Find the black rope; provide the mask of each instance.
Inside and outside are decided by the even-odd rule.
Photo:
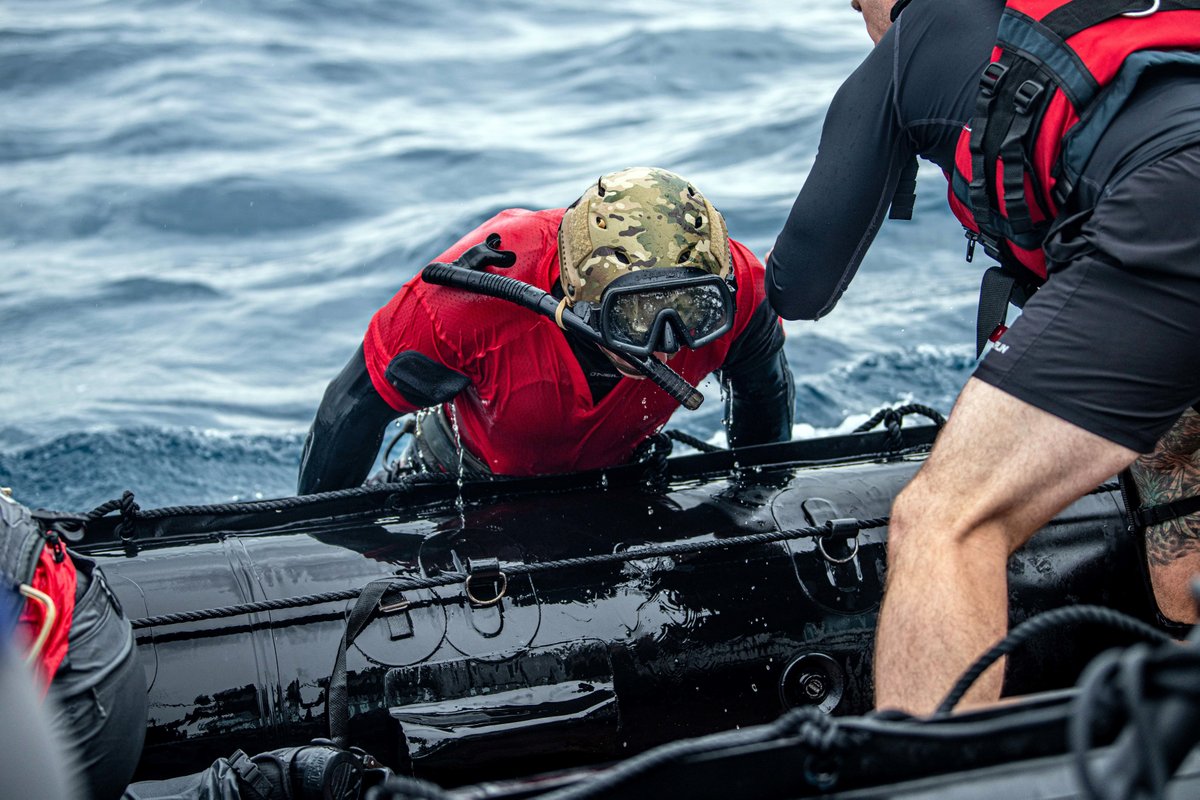
[[[707,453],[720,452],[726,449],[711,444],[699,438],[683,432],[675,430],[670,430],[665,432],[668,437],[683,444],[687,445],[701,452]]]
[[[120,499],[108,501],[85,515],[89,521],[95,521],[120,508],[122,519],[115,530],[118,534],[126,530],[132,537],[133,525],[140,520],[152,520],[178,516],[217,514],[246,514],[258,512],[290,510],[319,504],[325,501],[394,493],[411,489],[414,485],[448,483],[453,480],[453,476],[434,473],[423,473],[406,477],[398,482],[354,487],[307,495],[219,504],[189,505],[172,506],[143,510],[133,500],[133,492],[125,491]]]
[[[721,538],[703,542],[683,542],[647,546],[609,554],[600,554],[528,564],[505,564],[502,569],[511,577],[536,574],[552,570],[609,563],[617,563],[648,558],[698,553],[734,546],[772,543],[797,538],[834,537],[831,524],[820,527],[791,529]],[[353,600],[361,594],[362,587],[346,590],[251,602],[209,609],[153,616],[132,620],[133,629],[187,622],[196,622],[262,612],[318,605],[323,603]],[[465,581],[466,573],[444,572],[434,578],[396,577],[391,585],[392,590],[403,591],[437,588],[453,585]],[[860,530],[884,527],[888,522],[888,516],[854,522]],[[354,496],[365,493],[360,488],[314,495],[307,497]],[[99,507],[92,513],[98,518],[120,506],[121,501],[113,500]],[[1115,490],[1119,486],[1113,482],[1095,488],[1091,494]],[[159,512],[143,512],[143,518]],[[839,532],[836,537],[844,539],[844,532]],[[393,483],[391,490],[399,487]]]
[[[682,542],[633,548],[615,553],[604,553],[528,564],[506,563],[501,565],[502,570],[509,578],[532,575],[560,569],[625,562],[656,557],[701,553],[743,545],[764,544],[799,538],[834,536],[831,522],[827,525],[742,535],[697,542]],[[185,622],[194,622],[260,612],[286,609],[354,599],[362,593],[364,587],[352,589],[271,600],[253,602],[197,611],[180,612],[136,619],[131,622],[134,629]],[[464,582],[468,574],[459,572],[445,572],[436,577],[393,577],[388,584],[389,592],[439,588]],[[860,530],[885,527],[889,518],[881,517],[854,522]],[[841,538],[845,534],[839,529],[837,536]]]
[[[1087,605],[1081,605],[1054,609],[1027,620],[1016,627],[1003,639],[978,658],[972,666],[966,670],[937,708],[934,715],[941,716],[949,714],[980,676],[998,659],[1013,652],[1016,648],[1030,639],[1044,632],[1064,625],[1086,623],[1107,625],[1137,636],[1152,643],[1164,643],[1173,641],[1168,635],[1134,618],[1109,608]]]
[[[544,800],[583,800],[603,794],[612,795],[620,786],[641,775],[667,764],[685,759],[752,745],[791,739],[819,755],[827,754],[848,744],[846,736],[839,729],[838,722],[809,706],[791,710],[770,724],[744,730],[727,731],[697,738],[667,743],[622,762],[579,783],[539,796]]]
[[[865,433],[876,427],[880,422],[884,423],[888,433],[885,442],[885,446],[888,451],[897,451],[901,449],[903,441],[901,430],[903,418],[913,414],[920,414],[931,420],[940,430],[947,420],[937,411],[923,404],[908,404],[896,408],[882,409],[861,425],[854,429],[853,433]]]
[[[1068,732],[1077,777],[1085,795],[1096,800],[1109,800],[1132,796],[1135,787],[1145,790],[1137,795],[1162,798],[1175,765],[1168,763],[1172,750],[1178,758],[1190,751],[1200,736],[1194,723],[1195,705],[1200,696],[1200,652],[1194,640],[1183,646],[1176,644],[1154,648],[1142,645],[1102,654],[1091,663],[1080,682],[1080,692],[1074,702]],[[1111,706],[1115,703],[1125,711],[1128,721],[1125,731],[1109,751],[1108,775],[1097,775],[1087,759],[1092,745],[1093,717],[1097,709]],[[1171,712],[1166,709],[1170,702],[1176,706]],[[1180,705],[1180,700],[1190,700],[1190,705]]]

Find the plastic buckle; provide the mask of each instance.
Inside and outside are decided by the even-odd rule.
[[[1025,80],[1018,88],[1014,96],[1014,106],[1019,115],[1023,115],[1027,114],[1034,103],[1042,94],[1045,89],[1045,86],[1033,80]]]
[[[984,69],[980,79],[980,88],[981,94],[985,97],[990,98],[994,96],[999,83],[1007,72],[1009,68],[1008,66],[999,62],[992,62]]]

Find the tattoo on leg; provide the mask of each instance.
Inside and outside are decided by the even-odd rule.
[[[1189,409],[1158,442],[1153,452],[1138,458],[1130,468],[1144,507],[1176,501],[1200,492],[1200,415]],[[1150,527],[1145,533],[1147,556],[1151,564],[1164,566],[1181,557],[1200,553],[1200,512]]]

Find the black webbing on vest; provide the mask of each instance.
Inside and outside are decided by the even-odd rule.
[[[1092,26],[1126,13],[1135,13],[1149,9],[1153,4],[1153,0],[1074,0],[1047,14],[1040,23],[1065,40]],[[1200,9],[1200,0],[1161,0],[1157,14],[1166,11]]]
[[[1034,228],[1025,191],[1025,177],[1027,173],[1036,182],[1032,168],[1032,146],[1026,146],[1025,139],[1049,96],[1046,83],[1031,78],[1024,81],[1017,87],[1012,100],[1013,116],[1000,148],[1000,157],[1003,162],[1003,180],[1005,211],[1013,234],[1024,234],[1033,232]],[[1038,190],[1035,184],[1034,193]]]
[[[347,650],[374,615],[380,600],[387,591],[392,582],[391,577],[370,582],[359,596],[347,620],[346,629],[340,642],[327,691],[326,712],[330,737],[338,747],[348,748],[348,724],[349,718],[346,655]]]
[[[894,192],[888,217],[889,219],[908,220],[912,219],[916,198],[917,175],[919,168],[917,157],[913,156],[905,165],[902,170],[896,188]]]
[[[985,244],[1002,239],[1032,233],[1034,229],[1025,192],[1025,177],[1032,159],[1029,133],[1040,120],[1050,96],[1040,62],[1005,51],[1000,60],[989,66],[982,76],[978,109],[989,108],[986,118],[977,118],[972,122],[971,145],[972,160],[971,207]],[[1003,165],[1004,213],[1000,211],[999,194],[993,170],[1000,161]],[[986,209],[979,207],[987,202]]]
[[[999,87],[1010,67],[1003,58],[988,65],[981,76],[979,92],[969,140],[972,168],[969,195],[971,209],[981,233],[991,238],[992,209],[995,204],[994,188],[987,179],[988,163],[985,154],[985,135],[989,127],[988,122]]]
[[[996,266],[986,270],[982,278],[977,316],[976,357],[980,356],[996,329],[1005,322],[1009,303],[1013,293],[1016,281],[1013,275],[1002,267]]]

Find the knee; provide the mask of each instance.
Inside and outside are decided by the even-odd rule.
[[[895,497],[892,505],[889,522],[887,548],[889,563],[894,564],[903,560],[914,548],[922,546],[923,532],[930,530],[929,522],[925,514],[928,505],[920,501],[921,488],[918,483],[919,475]]]

